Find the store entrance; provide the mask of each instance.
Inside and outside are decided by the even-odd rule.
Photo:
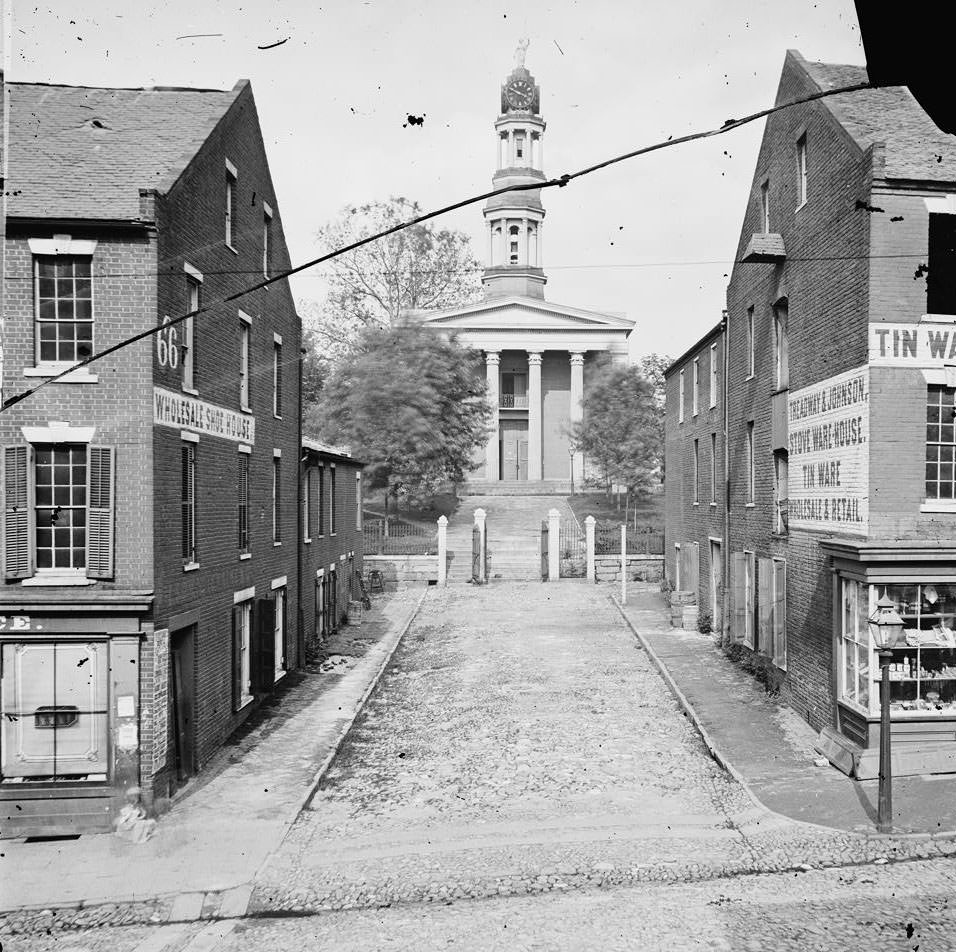
[[[172,778],[175,787],[183,786],[196,772],[195,757],[195,685],[194,676],[195,624],[171,634],[171,662],[170,695],[171,699],[174,755]]]

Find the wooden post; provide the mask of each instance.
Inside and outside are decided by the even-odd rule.
[[[627,528],[626,523],[621,523],[621,603],[626,605],[627,589],[627,574],[626,570],[627,566],[626,554],[627,536]]]
[[[437,521],[438,529],[438,582],[439,586],[445,586],[447,583],[447,530],[448,520],[446,516],[442,514]]]
[[[590,515],[585,518],[586,538],[587,580],[593,583],[596,579],[595,562],[595,518]]]

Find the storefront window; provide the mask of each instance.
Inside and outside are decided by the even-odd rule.
[[[884,589],[904,623],[904,631],[897,644],[892,647],[893,656],[890,666],[890,704],[892,717],[956,716],[956,585],[940,583],[921,583],[865,585],[844,578],[842,582],[843,602],[841,651],[842,699],[875,715],[879,715],[879,661],[870,644],[868,618]]]
[[[2,695],[0,699],[0,717],[2,724],[2,780],[6,782],[106,779],[108,746],[108,647],[106,642],[24,643],[2,644]]]

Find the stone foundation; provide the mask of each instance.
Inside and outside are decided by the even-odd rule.
[[[664,557],[648,555],[627,555],[625,559],[628,580],[657,581],[662,578]],[[621,556],[617,555],[595,555],[595,576],[597,582],[606,582],[621,581]]]
[[[382,571],[385,587],[394,590],[400,584],[418,584],[438,583],[438,559],[437,555],[365,555],[363,560],[365,569]]]

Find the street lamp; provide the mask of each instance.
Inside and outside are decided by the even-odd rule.
[[[892,791],[891,736],[889,689],[889,668],[893,655],[891,648],[895,645],[904,628],[904,623],[896,611],[895,603],[887,595],[885,589],[868,621],[871,637],[879,649],[878,655],[881,670],[880,697],[881,714],[877,826],[880,833],[892,832]]]

